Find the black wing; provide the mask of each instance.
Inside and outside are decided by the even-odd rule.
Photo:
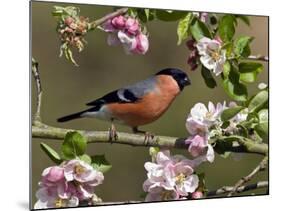
[[[140,99],[131,91],[128,89],[120,89],[109,93],[102,97],[86,104],[86,105],[91,106],[99,106],[104,104],[113,103],[131,103],[135,102]]]

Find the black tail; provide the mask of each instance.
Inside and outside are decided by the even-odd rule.
[[[70,115],[65,116],[58,119],[56,120],[59,122],[64,122],[69,121],[75,119],[82,118],[82,116],[81,115],[86,111],[82,111],[82,112],[75,113]]]

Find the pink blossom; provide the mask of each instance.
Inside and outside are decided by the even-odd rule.
[[[208,132],[209,127],[210,127],[220,121],[219,119],[221,114],[225,107],[225,106],[226,105],[218,103],[215,107],[212,102],[209,102],[208,107],[208,108],[202,103],[198,103],[192,108],[190,113],[186,121],[186,127],[189,133],[193,135],[194,135],[198,134],[203,136],[204,135]]]
[[[140,28],[138,20],[130,17],[126,20],[125,27],[127,32],[132,35],[136,35],[140,30]]]
[[[192,193],[192,199],[198,199],[203,198],[203,193],[200,191],[196,191]]]
[[[125,20],[124,16],[120,15],[121,16],[114,17],[111,21],[112,25],[117,29],[123,29],[125,27],[126,19]]]
[[[103,25],[102,23],[102,30],[106,32],[113,32],[117,31],[115,27],[113,25],[111,20],[107,20]]]
[[[198,50],[200,56],[200,60],[203,66],[204,66],[208,69],[213,71],[215,74],[217,76],[223,72],[223,66],[226,60],[226,50],[222,49],[222,43],[216,39],[211,40],[210,38],[204,37],[198,41],[198,42],[196,46]]]
[[[203,12],[201,13],[200,14],[200,20],[205,23],[206,22],[207,22],[208,17],[208,13],[204,12]]]
[[[103,174],[100,172],[95,170],[92,166],[85,162],[81,160],[71,160],[64,164],[64,175],[66,179],[66,181],[71,181],[75,180],[82,183],[91,182],[89,183],[97,185],[101,184],[104,178]]]
[[[149,47],[149,42],[147,36],[141,33],[140,34],[136,36],[136,39],[137,43],[136,48],[132,50],[134,52],[140,54],[145,54],[147,51]]]
[[[38,200],[35,204],[35,209],[50,208],[69,207],[78,206],[80,200],[88,200],[92,198],[94,194],[94,187],[102,183],[104,178],[102,173],[96,170],[90,165],[80,160],[71,160],[61,164],[60,166],[54,166],[46,168],[43,172],[41,181],[39,183],[39,189],[36,194]]]
[[[129,54],[134,51],[137,47],[137,42],[136,37],[132,36],[131,36],[122,31],[119,31],[117,34],[118,37],[120,42],[121,42],[126,53]]]
[[[188,150],[193,157],[197,157],[198,158],[193,161],[197,163],[198,166],[201,162],[207,161],[212,162],[213,162],[215,156],[213,148],[209,143],[208,145],[208,140],[206,136],[203,137],[198,135],[196,135],[188,138],[185,142],[188,146],[189,144]]]
[[[59,197],[57,193],[54,189],[43,187],[44,188],[40,188],[36,193],[36,196],[38,199],[34,206],[34,209],[54,208],[69,207],[75,207],[79,205],[79,199],[75,196],[71,196],[67,198],[63,198]]]
[[[187,144],[189,144],[189,146],[188,150],[193,157],[198,157],[196,156],[202,155],[208,143],[207,139],[204,137],[197,135],[196,135],[188,138],[185,142]]]
[[[148,192],[146,199],[148,201],[175,199],[179,199],[180,196],[187,196],[194,191],[198,186],[198,176],[193,173],[195,165],[192,161],[185,158],[184,156],[180,155],[171,156],[169,150],[159,151],[156,156],[155,162],[146,162],[144,166],[147,171],[147,180],[144,182],[143,187],[144,191]]]

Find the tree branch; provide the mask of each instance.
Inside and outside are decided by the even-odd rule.
[[[87,139],[88,143],[108,143],[112,144],[113,143],[124,144],[134,146],[154,146],[164,148],[173,148],[186,149],[189,147],[185,143],[186,138],[171,137],[165,136],[155,136],[146,141],[144,135],[126,133],[122,132],[118,132],[118,139],[115,141],[111,141],[109,138],[109,131],[96,131],[76,130],[83,135]],[[41,125],[32,126],[32,137],[37,138],[63,140],[67,132],[75,130],[74,129],[67,129],[54,127],[41,123]],[[222,152],[222,151],[227,152],[237,152],[252,153],[264,155],[267,154],[268,148],[267,144],[259,144],[253,142],[252,145],[256,144],[257,146],[248,148],[244,146],[231,146],[219,145],[219,144],[215,146],[215,151]]]
[[[269,187],[268,186],[268,181],[261,181],[254,184],[252,184],[245,186],[241,186],[236,189],[235,192],[239,193],[244,192],[251,190],[265,188]],[[218,188],[220,189],[210,191],[207,193],[207,197],[210,197],[220,195],[231,192],[236,188],[232,186],[225,186],[221,188]]]
[[[240,179],[235,185],[232,191],[229,192],[228,196],[232,196],[239,188],[241,186],[249,181],[259,172],[265,170],[266,167],[268,163],[268,156],[265,156],[264,158],[254,170],[248,175]]]
[[[41,122],[41,113],[40,115],[41,109],[42,93],[43,93],[42,90],[40,78],[38,66],[38,64],[32,57],[32,73],[35,80],[37,92],[37,99],[36,112],[35,112],[32,124],[35,125],[40,124]]]
[[[261,181],[259,182],[245,186],[242,186],[238,188],[236,192],[238,192],[240,193],[252,190],[266,188],[268,187],[268,181]],[[229,192],[233,190],[235,188],[231,186],[225,186],[216,190],[209,191],[206,195],[206,197],[212,197],[224,194]],[[142,203],[145,201],[121,201],[119,202],[97,202],[93,205],[95,206],[100,205],[114,205],[131,204]]]
[[[269,62],[269,60],[268,56],[256,55],[250,55],[250,57],[249,55],[247,59],[250,60],[256,60],[260,61]]]
[[[109,20],[115,17],[123,14],[127,12],[128,10],[128,8],[122,8],[120,9],[119,9],[113,12],[108,14],[101,18],[90,23],[90,28],[95,28],[100,25],[107,21],[108,20]]]

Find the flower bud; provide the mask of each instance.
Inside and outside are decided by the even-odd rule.
[[[200,191],[196,191],[192,193],[192,199],[196,199],[203,198],[203,193]]]

